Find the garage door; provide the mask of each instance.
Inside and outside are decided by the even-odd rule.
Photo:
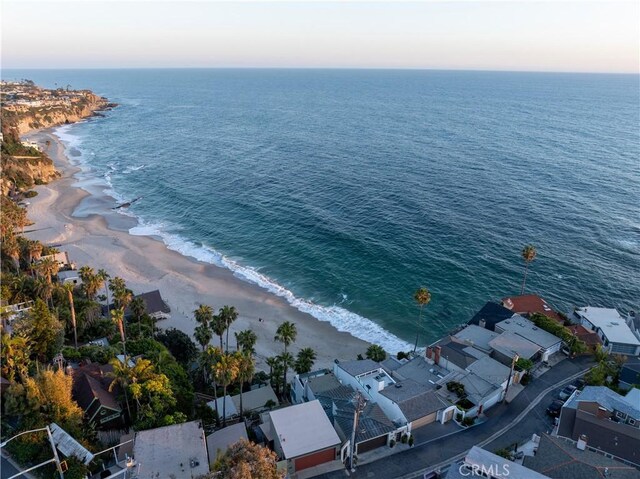
[[[436,420],[437,412],[435,412],[431,414],[422,418],[416,420],[411,423],[412,425],[412,429],[414,429],[431,423],[435,421]]]
[[[332,448],[321,451],[316,452],[306,456],[300,457],[295,459],[295,470],[296,472],[304,469],[328,462],[335,460],[335,448]]]
[[[387,434],[379,437],[358,443],[357,448],[358,453],[362,453],[381,447],[386,446],[387,442]]]

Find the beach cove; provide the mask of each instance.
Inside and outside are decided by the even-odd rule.
[[[39,143],[51,142],[47,152],[61,175],[60,179],[47,185],[36,186],[39,195],[29,200],[28,215],[33,224],[28,229],[26,236],[66,251],[77,266],[89,265],[95,270],[104,269],[112,276],[121,276],[136,294],[158,289],[171,308],[171,318],[157,323],[161,329],[176,328],[192,336],[196,324],[192,312],[201,304],[211,305],[216,310],[225,305],[235,306],[239,312],[239,318],[231,327],[231,333],[251,328],[257,335],[256,360],[258,368],[268,370],[265,359],[281,353],[281,344],[274,341],[275,330],[284,321],[295,322],[298,331],[297,340],[290,349],[293,353],[302,348],[311,347],[317,352],[316,368],[330,368],[335,358],[348,360],[365,353],[368,343],[298,310],[280,298],[256,285],[241,280],[229,270],[193,259],[171,250],[157,238],[149,236],[134,236],[127,232],[138,223],[135,218],[119,214],[109,209],[116,205],[116,200],[107,196],[95,197],[76,185],[75,175],[81,170],[69,161],[65,146],[52,128],[27,134],[26,138]],[[83,217],[74,216],[74,211],[81,211],[86,203],[91,203],[91,209],[103,210],[103,214],[90,214]],[[235,342],[232,333],[229,340],[233,349]]]

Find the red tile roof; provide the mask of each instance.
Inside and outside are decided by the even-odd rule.
[[[557,321],[563,323],[564,321],[552,307],[542,298],[534,294],[502,298],[502,305],[515,313],[524,314],[540,313]]]
[[[572,334],[582,341],[588,346],[595,346],[602,343],[602,342],[598,335],[594,332],[587,329],[581,325],[571,325],[573,326],[568,326],[568,328]]]

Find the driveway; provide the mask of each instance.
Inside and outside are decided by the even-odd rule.
[[[546,373],[532,381],[509,405],[501,404],[487,411],[487,421],[481,425],[463,430],[457,433],[413,448],[368,464],[362,465],[350,476],[356,478],[377,479],[421,477],[421,470],[447,462],[451,462],[457,456],[464,453],[473,446],[500,432],[503,428],[511,426],[520,414],[548,388],[556,386],[553,390],[545,394],[537,405],[520,420],[517,427],[513,427],[485,446],[490,451],[509,445],[516,441],[523,442],[530,438],[532,434],[549,430],[550,424],[543,411],[572,375],[591,367],[594,363],[591,357],[584,357],[572,360],[564,360]],[[334,479],[350,477],[344,469],[316,477]]]

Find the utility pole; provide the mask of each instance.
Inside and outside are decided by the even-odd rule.
[[[505,393],[504,397],[503,402],[506,402],[507,395],[510,385],[512,376],[514,371],[515,365],[519,358],[518,354],[517,353],[513,356],[512,360],[509,374],[507,384],[505,389]]]
[[[350,451],[350,455],[349,464],[351,472],[355,472],[356,468],[354,462],[355,453],[356,445],[356,434],[359,423],[359,417],[363,410],[366,405],[366,400],[362,394],[358,391],[355,398],[354,403],[355,408],[354,411],[354,419],[351,438]]]

